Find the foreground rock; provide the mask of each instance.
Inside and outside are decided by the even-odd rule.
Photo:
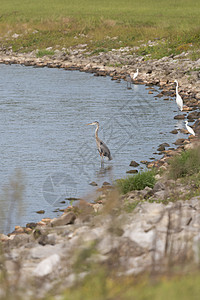
[[[196,264],[200,264],[200,258],[199,254],[200,246],[200,196],[192,198],[186,201],[180,200],[175,203],[170,202],[166,205],[161,202],[156,204],[157,199],[170,199],[172,191],[170,187],[175,183],[170,181],[166,184],[159,180],[153,189],[147,187],[142,191],[134,191],[121,198],[108,197],[102,205],[102,213],[96,216],[90,210],[86,212],[89,204],[85,203],[85,210],[82,202],[82,211],[89,214],[90,218],[79,216],[75,218],[74,213],[69,212],[45,225],[38,225],[33,229],[31,234],[24,233],[7,236],[1,234],[1,239],[4,252],[4,263],[7,273],[7,277],[10,285],[17,275],[17,291],[21,291],[24,299],[34,296],[35,291],[40,298],[56,286],[55,294],[57,295],[64,289],[76,283],[77,278],[82,278],[89,272],[87,265],[106,264],[119,276],[138,274],[145,271],[155,271],[162,272],[167,270],[169,266],[181,261],[191,261]],[[178,182],[176,192],[182,193],[184,187]],[[124,211],[127,205],[137,207],[128,213]],[[84,269],[88,269],[87,273],[82,273]],[[148,198],[152,203],[144,201]],[[89,253],[85,257],[84,253]]]

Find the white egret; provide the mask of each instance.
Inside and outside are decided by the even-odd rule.
[[[138,75],[139,72],[137,68],[137,70],[134,74],[133,72],[132,78],[134,81],[135,79]]]
[[[178,107],[182,112],[183,108],[183,101],[181,97],[178,93],[178,81],[177,80],[173,81],[176,83],[176,102]]]
[[[193,129],[188,125],[188,121],[186,119],[185,124],[186,128],[188,131],[190,133],[195,136],[195,133]]]

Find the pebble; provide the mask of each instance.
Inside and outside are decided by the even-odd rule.
[[[135,161],[131,161],[129,165],[130,166],[134,167],[138,167],[139,165],[140,164]]]

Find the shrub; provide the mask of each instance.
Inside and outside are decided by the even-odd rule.
[[[121,193],[125,194],[130,191],[135,190],[141,190],[145,188],[147,186],[151,188],[153,188],[155,184],[156,179],[155,178],[155,171],[153,170],[149,171],[147,171],[139,173],[136,175],[127,177],[127,178],[117,180],[117,186],[119,189]]]
[[[170,160],[170,167],[169,174],[171,178],[175,179],[183,177],[188,176],[199,173],[200,169],[200,147],[196,148],[185,151],[184,150],[181,154],[174,157]]]

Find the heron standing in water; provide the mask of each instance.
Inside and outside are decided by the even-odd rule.
[[[131,84],[132,82],[131,77],[128,73],[126,76],[127,85],[127,89],[131,89]]]
[[[98,134],[99,126],[99,122],[95,121],[95,122],[87,124],[88,125],[95,125],[97,126],[95,132],[95,136],[97,147],[98,150],[101,158],[101,162],[103,162],[103,157],[107,157],[109,159],[107,160],[112,160],[112,159],[109,148],[108,148],[104,142],[99,139]]]

